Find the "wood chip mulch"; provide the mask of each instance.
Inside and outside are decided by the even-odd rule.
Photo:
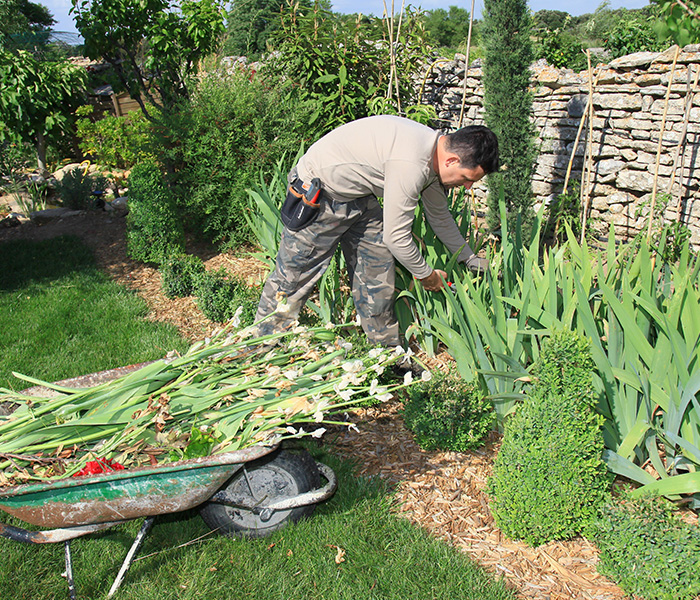
[[[398,510],[409,519],[460,549],[493,574],[504,577],[520,598],[544,600],[584,599],[589,600],[614,600],[626,597],[619,587],[596,572],[597,552],[595,547],[584,539],[551,543],[535,548],[504,538],[495,524],[488,507],[486,485],[500,440],[496,433],[480,450],[466,453],[424,451],[414,442],[411,432],[405,428],[401,414],[401,402],[396,402],[358,411],[349,418],[358,428],[335,430],[327,439],[340,454],[357,461],[359,474],[366,476],[380,476],[395,490]]]
[[[395,489],[399,513],[465,552],[492,573],[504,577],[521,598],[544,600],[582,599],[589,600],[615,600],[625,597],[620,589],[596,572],[597,550],[584,539],[552,543],[536,548],[505,539],[495,525],[490,513],[485,489],[499,441],[497,435],[481,450],[468,453],[425,452],[415,444],[400,415],[400,402],[394,402],[378,407],[359,411],[349,417],[357,423],[357,431],[343,429],[327,436],[326,441],[339,453],[355,460],[362,475],[382,477]],[[59,235],[78,235],[94,250],[99,266],[116,281],[136,291],[149,304],[149,319],[173,323],[184,337],[193,341],[208,335],[214,327],[199,311],[193,298],[168,299],[162,294],[157,270],[132,261],[126,257],[125,220],[123,216],[92,211],[41,226],[30,224],[0,230],[0,241],[25,238],[38,240]],[[263,280],[264,268],[250,257],[219,254],[209,247],[193,245],[187,250],[203,258],[208,269],[224,268],[252,282]]]

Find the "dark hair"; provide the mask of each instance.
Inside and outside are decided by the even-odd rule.
[[[497,171],[499,167],[499,156],[498,141],[496,135],[488,127],[472,124],[446,136],[447,140],[446,149],[460,157],[461,165],[468,168],[482,167],[486,174]]]

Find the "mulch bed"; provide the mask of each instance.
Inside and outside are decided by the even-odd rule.
[[[505,578],[521,598],[556,600],[576,598],[599,600],[613,600],[625,597],[620,589],[596,572],[597,553],[595,547],[583,539],[550,543],[538,548],[505,539],[495,525],[489,510],[485,487],[500,440],[496,435],[480,450],[467,453],[426,452],[418,448],[400,415],[401,403],[393,402],[375,408],[360,410],[349,416],[357,424],[357,431],[343,428],[327,434],[326,443],[339,453],[356,461],[360,475],[382,477],[395,490],[398,512],[463,551],[489,571]],[[136,291],[148,303],[151,319],[173,323],[184,337],[192,341],[205,337],[216,327],[202,315],[192,298],[167,299],[160,290],[160,275],[156,269],[132,261],[126,257],[125,218],[93,211],[40,226],[29,223],[15,228],[0,229],[0,242],[13,239],[44,239],[60,235],[76,235],[94,250],[99,266],[116,281]],[[208,269],[224,268],[249,281],[261,281],[265,272],[261,265],[250,257],[217,253],[213,248],[203,245],[191,244],[188,251],[201,257]]]

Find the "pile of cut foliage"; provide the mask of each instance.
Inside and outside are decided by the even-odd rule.
[[[182,356],[156,361],[130,374],[90,388],[71,389],[15,373],[22,380],[54,390],[54,396],[36,397],[0,388],[0,400],[19,405],[9,416],[0,417],[0,487],[36,480],[56,479],[116,468],[133,468],[237,450],[256,444],[272,445],[286,437],[321,436],[331,415],[353,404],[386,400],[407,382],[380,385],[383,370],[401,357],[402,349],[377,348],[353,357],[350,346],[327,327],[311,328],[298,327],[291,333],[256,338],[252,327],[234,332],[230,324],[206,340],[195,344]]]

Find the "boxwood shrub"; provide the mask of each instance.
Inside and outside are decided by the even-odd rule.
[[[554,334],[543,346],[539,359],[533,368],[534,384],[522,403],[506,423],[502,445],[494,463],[493,474],[489,481],[491,509],[497,524],[507,537],[524,540],[533,546],[557,539],[568,539],[587,530],[608,496],[609,480],[602,458],[603,440],[601,432],[602,418],[593,411],[595,399],[592,393],[592,360],[588,341],[573,332],[563,331]]]
[[[455,372],[442,373],[437,371],[429,381],[415,384],[409,388],[408,397],[404,404],[403,415],[406,426],[413,432],[417,443],[425,450],[445,450],[463,452],[480,446],[493,427],[496,419],[492,403],[484,398],[484,394],[476,384],[466,382]]]
[[[600,552],[598,571],[616,582],[626,593],[648,600],[691,600],[700,594],[700,526],[682,521],[671,503],[659,498],[645,497],[637,499],[625,496],[607,504],[592,529],[592,536]]]

